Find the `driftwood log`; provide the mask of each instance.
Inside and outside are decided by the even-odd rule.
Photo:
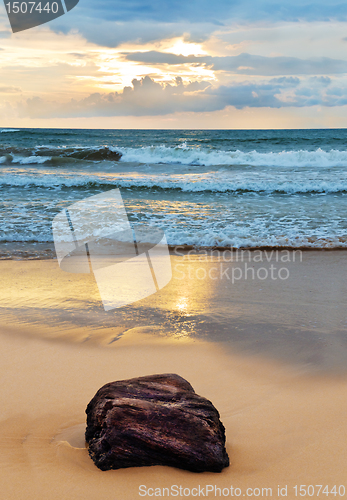
[[[176,374],[161,374],[108,383],[101,388],[90,402],[86,410],[87,416],[86,442],[92,459],[98,468],[106,470],[138,466],[167,465],[196,472],[210,471],[219,472],[230,464],[225,447],[225,429],[219,418],[219,413],[210,401],[196,394],[190,383]]]

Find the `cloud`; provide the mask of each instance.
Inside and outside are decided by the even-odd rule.
[[[20,93],[22,90],[20,88],[11,86],[0,86],[0,93]]]
[[[78,7],[75,16],[93,12],[94,18],[108,19],[112,21],[119,21],[150,20],[158,22],[190,22],[194,23],[205,22],[210,22],[223,25],[225,20],[232,19],[236,21],[245,20],[261,20],[265,19],[287,21],[300,20],[326,20],[334,18],[341,20],[347,15],[347,7],[346,2],[333,0],[328,3],[324,0],[318,0],[303,3],[302,0],[283,0],[279,2],[275,0],[216,0],[212,2],[208,0],[159,0],[103,0],[96,2],[92,0],[84,0]]]
[[[207,93],[214,94],[217,99],[221,100],[224,106],[231,105],[238,109],[246,107],[269,107],[273,108],[296,107],[309,107],[317,105],[330,107],[347,105],[347,88],[345,84],[335,85],[327,88],[327,82],[324,80],[320,82],[317,78],[315,87],[310,84],[310,78],[308,81],[288,82],[287,81],[279,82],[280,79],[272,79],[266,84],[249,83],[231,86],[222,86],[216,89],[207,89]]]
[[[105,16],[105,18],[94,16],[94,12],[89,11],[82,15],[71,19],[67,16],[58,19],[50,23],[50,28],[57,33],[67,34],[76,30],[89,42],[102,46],[114,48],[126,42],[136,43],[140,45],[165,39],[177,38],[183,36],[191,41],[200,43],[208,39],[212,33],[216,30],[216,23],[207,20],[205,23],[175,22],[159,22],[152,20],[137,19],[129,21],[113,20]]]
[[[150,51],[146,52],[137,52],[125,54],[126,60],[155,65],[158,64],[177,65],[188,64],[205,65],[216,71],[228,71],[236,74],[266,76],[285,75],[303,75],[336,74],[347,73],[347,61],[328,58],[329,57],[317,57],[304,60],[294,57],[269,57],[249,54],[245,53],[235,56],[214,57],[210,56],[186,56],[160,52],[156,51]]]
[[[213,32],[224,26],[266,22],[270,23],[307,21],[307,22],[336,20],[340,22],[347,19],[347,3],[343,1],[332,1],[318,0],[308,3],[304,3],[300,0],[234,0],[189,0],[127,0],[84,0],[65,16],[49,23],[52,30],[67,33],[71,30],[77,29],[88,41],[110,47],[115,47],[124,42],[132,42],[145,43],[166,38],[179,37],[185,35],[195,42],[199,42],[208,39]]]
[[[147,76],[140,80],[134,79],[131,87],[124,87],[123,92],[99,93],[94,93],[83,99],[79,100],[72,99],[65,103],[49,102],[39,97],[34,97],[22,102],[18,105],[18,109],[20,117],[43,118],[121,116],[155,116],[171,114],[177,112],[209,112],[222,110],[229,106],[239,109],[247,107],[257,108],[261,107],[276,108],[314,106],[318,104],[326,106],[340,106],[347,103],[347,89],[345,85],[328,85],[326,80],[321,81],[317,80],[314,88],[309,83],[309,79],[304,81],[297,78],[273,78],[266,82],[255,83],[249,82],[225,86],[213,87],[206,82],[199,82],[195,81],[185,85],[180,77],[176,78],[175,85],[166,85],[155,82]]]
[[[173,113],[179,109],[192,108],[200,109],[201,93],[210,85],[206,82],[192,82],[185,85],[178,76],[174,85],[163,85],[155,82],[147,76],[139,80],[134,79],[131,87],[124,87],[122,93],[115,92],[107,93],[94,93],[79,101],[72,99],[67,103],[48,102],[40,97],[31,98],[19,105],[20,115],[34,118],[96,116],[130,116],[162,115]]]
[[[309,79],[310,84],[313,85],[321,85],[326,86],[330,85],[332,81],[330,77],[326,76],[322,76],[318,77],[319,76],[314,76]]]
[[[272,78],[270,82],[275,83],[287,86],[288,87],[296,86],[300,84],[300,80],[299,78],[290,76],[291,77],[286,77],[282,76],[284,77]],[[313,77],[316,78],[318,77]]]

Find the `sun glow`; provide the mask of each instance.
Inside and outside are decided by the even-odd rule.
[[[182,313],[185,313],[188,309],[189,304],[189,300],[188,297],[180,297],[177,302],[175,306],[178,311]]]
[[[189,56],[189,55],[198,56],[205,55],[208,53],[203,50],[201,44],[191,43],[185,42],[182,38],[176,39],[170,41],[175,43],[162,51],[166,52],[171,53],[178,55]]]
[[[166,63],[148,64],[131,61],[126,59],[125,54],[138,51],[138,47],[124,45],[119,49],[109,49],[105,48],[94,52],[93,62],[98,69],[94,82],[94,85],[100,88],[111,88],[110,82],[114,81],[114,86],[113,90],[121,92],[125,86],[131,86],[132,79],[139,79],[147,75],[156,81],[165,84],[172,83],[177,76],[181,77],[184,82],[187,83],[192,80],[215,80],[216,78],[213,70],[200,65],[196,66],[187,63],[183,63],[170,68],[169,74]],[[162,42],[159,47],[155,44],[147,44],[146,51],[157,50],[168,53],[174,53],[178,55],[203,55],[208,53],[202,50],[201,45],[193,43],[187,43],[180,39],[170,39]]]

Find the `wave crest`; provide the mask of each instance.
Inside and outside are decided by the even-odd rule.
[[[3,175],[0,179],[0,187],[41,187],[54,189],[69,188],[84,188],[112,189],[116,188],[149,189],[178,190],[185,192],[207,192],[232,193],[283,194],[334,194],[347,192],[347,179],[341,180],[330,180],[318,179],[314,180],[267,178],[254,180],[247,178],[233,178],[229,175],[204,174],[166,175],[142,175],[137,177],[132,175],[108,176],[101,175],[97,176],[68,174],[60,176],[51,173],[27,175],[18,175],[14,172]]]
[[[307,166],[320,167],[347,166],[347,151],[343,151],[335,150],[325,151],[319,148],[315,151],[300,150],[298,151],[288,151],[261,153],[256,151],[244,152],[238,150],[234,151],[208,150],[197,148],[189,148],[184,145],[176,147],[158,146],[154,146],[138,148],[120,148],[122,155],[121,162],[130,162],[168,164],[173,163],[185,165],[210,166],[217,165],[226,165],[235,166],[239,165],[258,166],[265,166],[300,167]]]

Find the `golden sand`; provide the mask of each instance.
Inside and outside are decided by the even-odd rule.
[[[90,328],[82,322],[47,326],[46,313],[35,310],[34,320],[29,324],[21,314],[28,300],[23,294],[20,307],[3,317],[0,339],[0,368],[1,372],[0,405],[0,500],[122,500],[143,498],[139,493],[147,491],[168,496],[168,491],[174,493],[181,487],[182,498],[197,498],[196,493],[208,485],[216,489],[209,493],[209,498],[223,498],[231,488],[240,488],[241,496],[266,497],[265,488],[271,488],[273,498],[278,498],[278,487],[287,489],[286,498],[296,498],[294,486],[314,485],[316,498],[319,485],[333,489],[334,485],[346,487],[347,450],[346,445],[347,379],[341,374],[310,373],[304,365],[290,365],[271,360],[270,356],[248,355],[219,343],[194,339],[187,335],[170,337],[152,334],[149,327],[107,326]],[[98,389],[107,382],[139,376],[170,372],[177,373],[188,380],[197,392],[211,400],[219,411],[226,430],[230,466],[220,474],[205,473],[197,474],[160,466],[103,472],[95,467],[84,446],[85,407]],[[26,272],[33,288],[47,278],[47,269],[51,268],[55,280],[59,279],[55,262],[2,262],[3,275],[15,306],[15,288],[22,288],[21,276]],[[321,493],[318,498],[336,498],[334,494]],[[122,337],[112,342],[113,338],[121,333]],[[62,280],[72,278],[62,273]]]

